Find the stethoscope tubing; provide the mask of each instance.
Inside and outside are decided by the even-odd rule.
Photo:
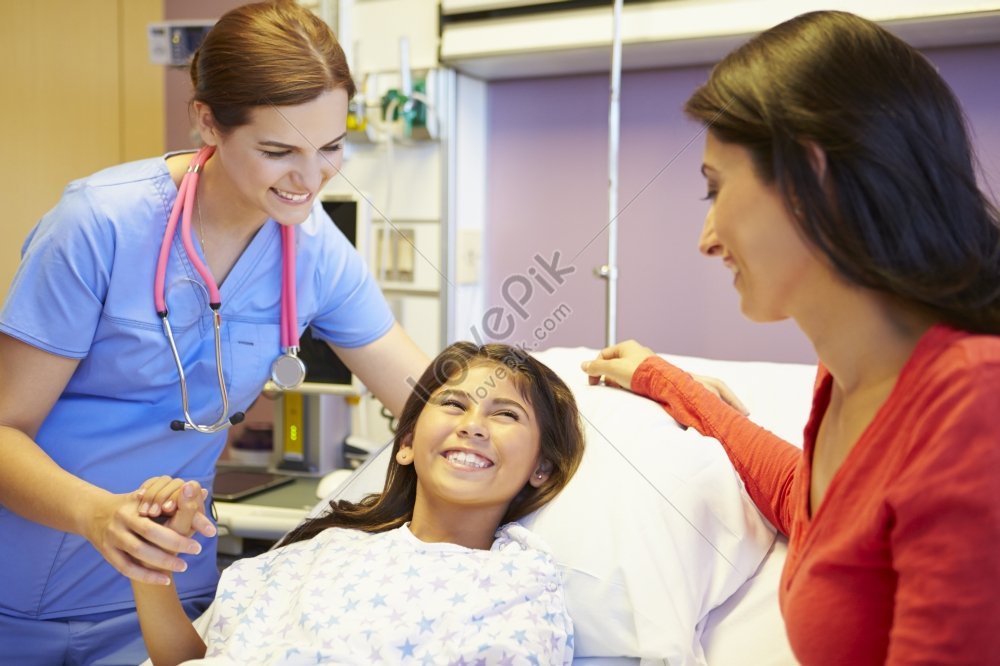
[[[178,431],[188,429],[207,434],[217,432],[244,419],[243,412],[238,412],[229,418],[229,404],[222,365],[221,342],[221,296],[215,280],[196,252],[191,236],[191,212],[194,208],[199,172],[215,150],[211,145],[200,149],[191,161],[178,189],[178,195],[170,214],[159,253],[154,281],[154,302],[178,372],[184,421],[174,420],[171,424],[171,428]],[[202,278],[209,293],[209,303],[213,316],[213,322],[217,376],[222,404],[220,416],[210,425],[196,424],[190,413],[186,377],[169,322],[165,293],[166,265],[179,218],[181,223],[181,240],[190,261]]]
[[[216,309],[213,313],[213,324],[215,343],[216,366],[222,404],[222,408],[219,418],[211,425],[202,425],[195,422],[189,411],[189,404],[186,379],[183,368],[170,327],[168,317],[164,315],[161,320],[179,375],[182,404],[185,420],[181,421],[177,420],[171,422],[171,428],[178,431],[188,429],[207,434],[214,433],[243,421],[245,414],[237,411],[232,417],[227,417],[229,410],[228,392],[225,387],[224,373],[222,371],[221,338],[221,317]]]
[[[154,302],[178,372],[184,421],[176,420],[171,423],[171,428],[179,431],[188,429],[203,433],[214,433],[242,421],[245,415],[238,411],[229,418],[229,403],[222,362],[221,327],[221,294],[214,278],[199,256],[192,239],[191,220],[200,173],[215,151],[215,146],[206,146],[199,150],[192,159],[179,185],[177,198],[169,216],[158,256],[154,282]],[[190,413],[186,376],[170,325],[165,291],[166,267],[179,220],[182,245],[189,260],[203,280],[209,294],[209,306],[212,311],[217,375],[222,405],[221,414],[215,422],[209,425],[196,424]],[[299,341],[297,322],[295,242],[295,228],[287,225],[281,225],[282,254],[280,343],[285,353],[278,360],[291,357],[295,376],[293,380],[281,388],[292,388],[302,381],[306,369],[298,357]],[[272,377],[276,379],[277,371],[272,368]]]
[[[299,344],[298,326],[296,319],[297,308],[296,289],[296,263],[294,227],[285,225],[281,227],[283,256],[281,332],[281,346],[287,351],[298,350]]]
[[[171,244],[176,230],[178,218],[181,222],[181,239],[186,253],[193,266],[202,278],[209,293],[210,308],[217,311],[221,306],[221,296],[217,285],[210,271],[201,260],[193,244],[191,230],[191,213],[195,205],[195,198],[200,171],[215,151],[214,145],[201,148],[191,161],[179,187],[177,198],[169,216],[158,258],[154,282],[154,299],[157,312],[161,317],[166,316],[167,310],[165,299],[165,279]]]

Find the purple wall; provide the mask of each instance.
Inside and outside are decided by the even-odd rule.
[[[493,338],[541,349],[552,346],[604,345],[604,282],[593,277],[593,268],[605,262],[607,249],[607,141],[608,75],[491,82],[488,95],[487,305],[499,308]],[[685,119],[680,109],[690,92],[707,77],[708,67],[624,73],[622,81],[619,204],[619,311],[618,340],[636,338],[659,351],[731,359],[816,362],[810,344],[792,322],[759,325],[743,320],[729,270],[697,253],[697,241],[707,206],[699,170],[703,143],[699,126]],[[1000,60],[1000,45],[928,51],[962,101],[973,128],[986,180],[1000,193],[1000,90],[992,83]],[[548,263],[559,252],[558,270],[575,269],[556,278],[534,258],[537,253]],[[509,333],[504,322],[517,323]]]

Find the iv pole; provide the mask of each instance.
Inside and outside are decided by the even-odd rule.
[[[617,282],[618,278],[617,259],[618,232],[618,162],[620,127],[620,101],[621,61],[621,19],[623,0],[615,0],[613,14],[612,59],[609,116],[609,140],[608,237],[608,256],[607,263],[596,270],[597,276],[606,280],[606,318],[605,347],[616,344],[617,316]]]

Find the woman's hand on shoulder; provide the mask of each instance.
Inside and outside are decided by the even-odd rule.
[[[630,340],[602,349],[595,360],[584,362],[580,367],[589,375],[589,384],[594,385],[602,382],[606,385],[630,389],[633,376],[640,364],[648,358],[655,355],[652,349],[644,346],[634,340]]]
[[[201,550],[200,544],[189,536],[196,531],[206,536],[214,536],[215,528],[204,514],[204,498],[200,487],[196,482],[178,483],[168,477],[158,477],[145,481],[137,491],[123,494],[107,494],[89,520],[82,533],[110,564],[123,575],[136,581],[153,584],[168,585],[171,579],[166,572],[183,572],[187,564],[178,557],[177,553],[198,554]],[[165,524],[157,522],[156,517],[170,515]],[[148,515],[154,504],[159,508],[156,516]],[[145,504],[145,516],[140,511]]]

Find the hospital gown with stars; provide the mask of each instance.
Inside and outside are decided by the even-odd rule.
[[[448,543],[423,543],[405,526],[378,535],[344,528],[328,528],[316,537],[234,563],[223,574],[208,626],[206,663],[227,664],[466,664],[470,665],[567,664],[572,662],[573,634],[558,567],[539,538],[514,522],[499,529],[491,550],[479,550]]]

